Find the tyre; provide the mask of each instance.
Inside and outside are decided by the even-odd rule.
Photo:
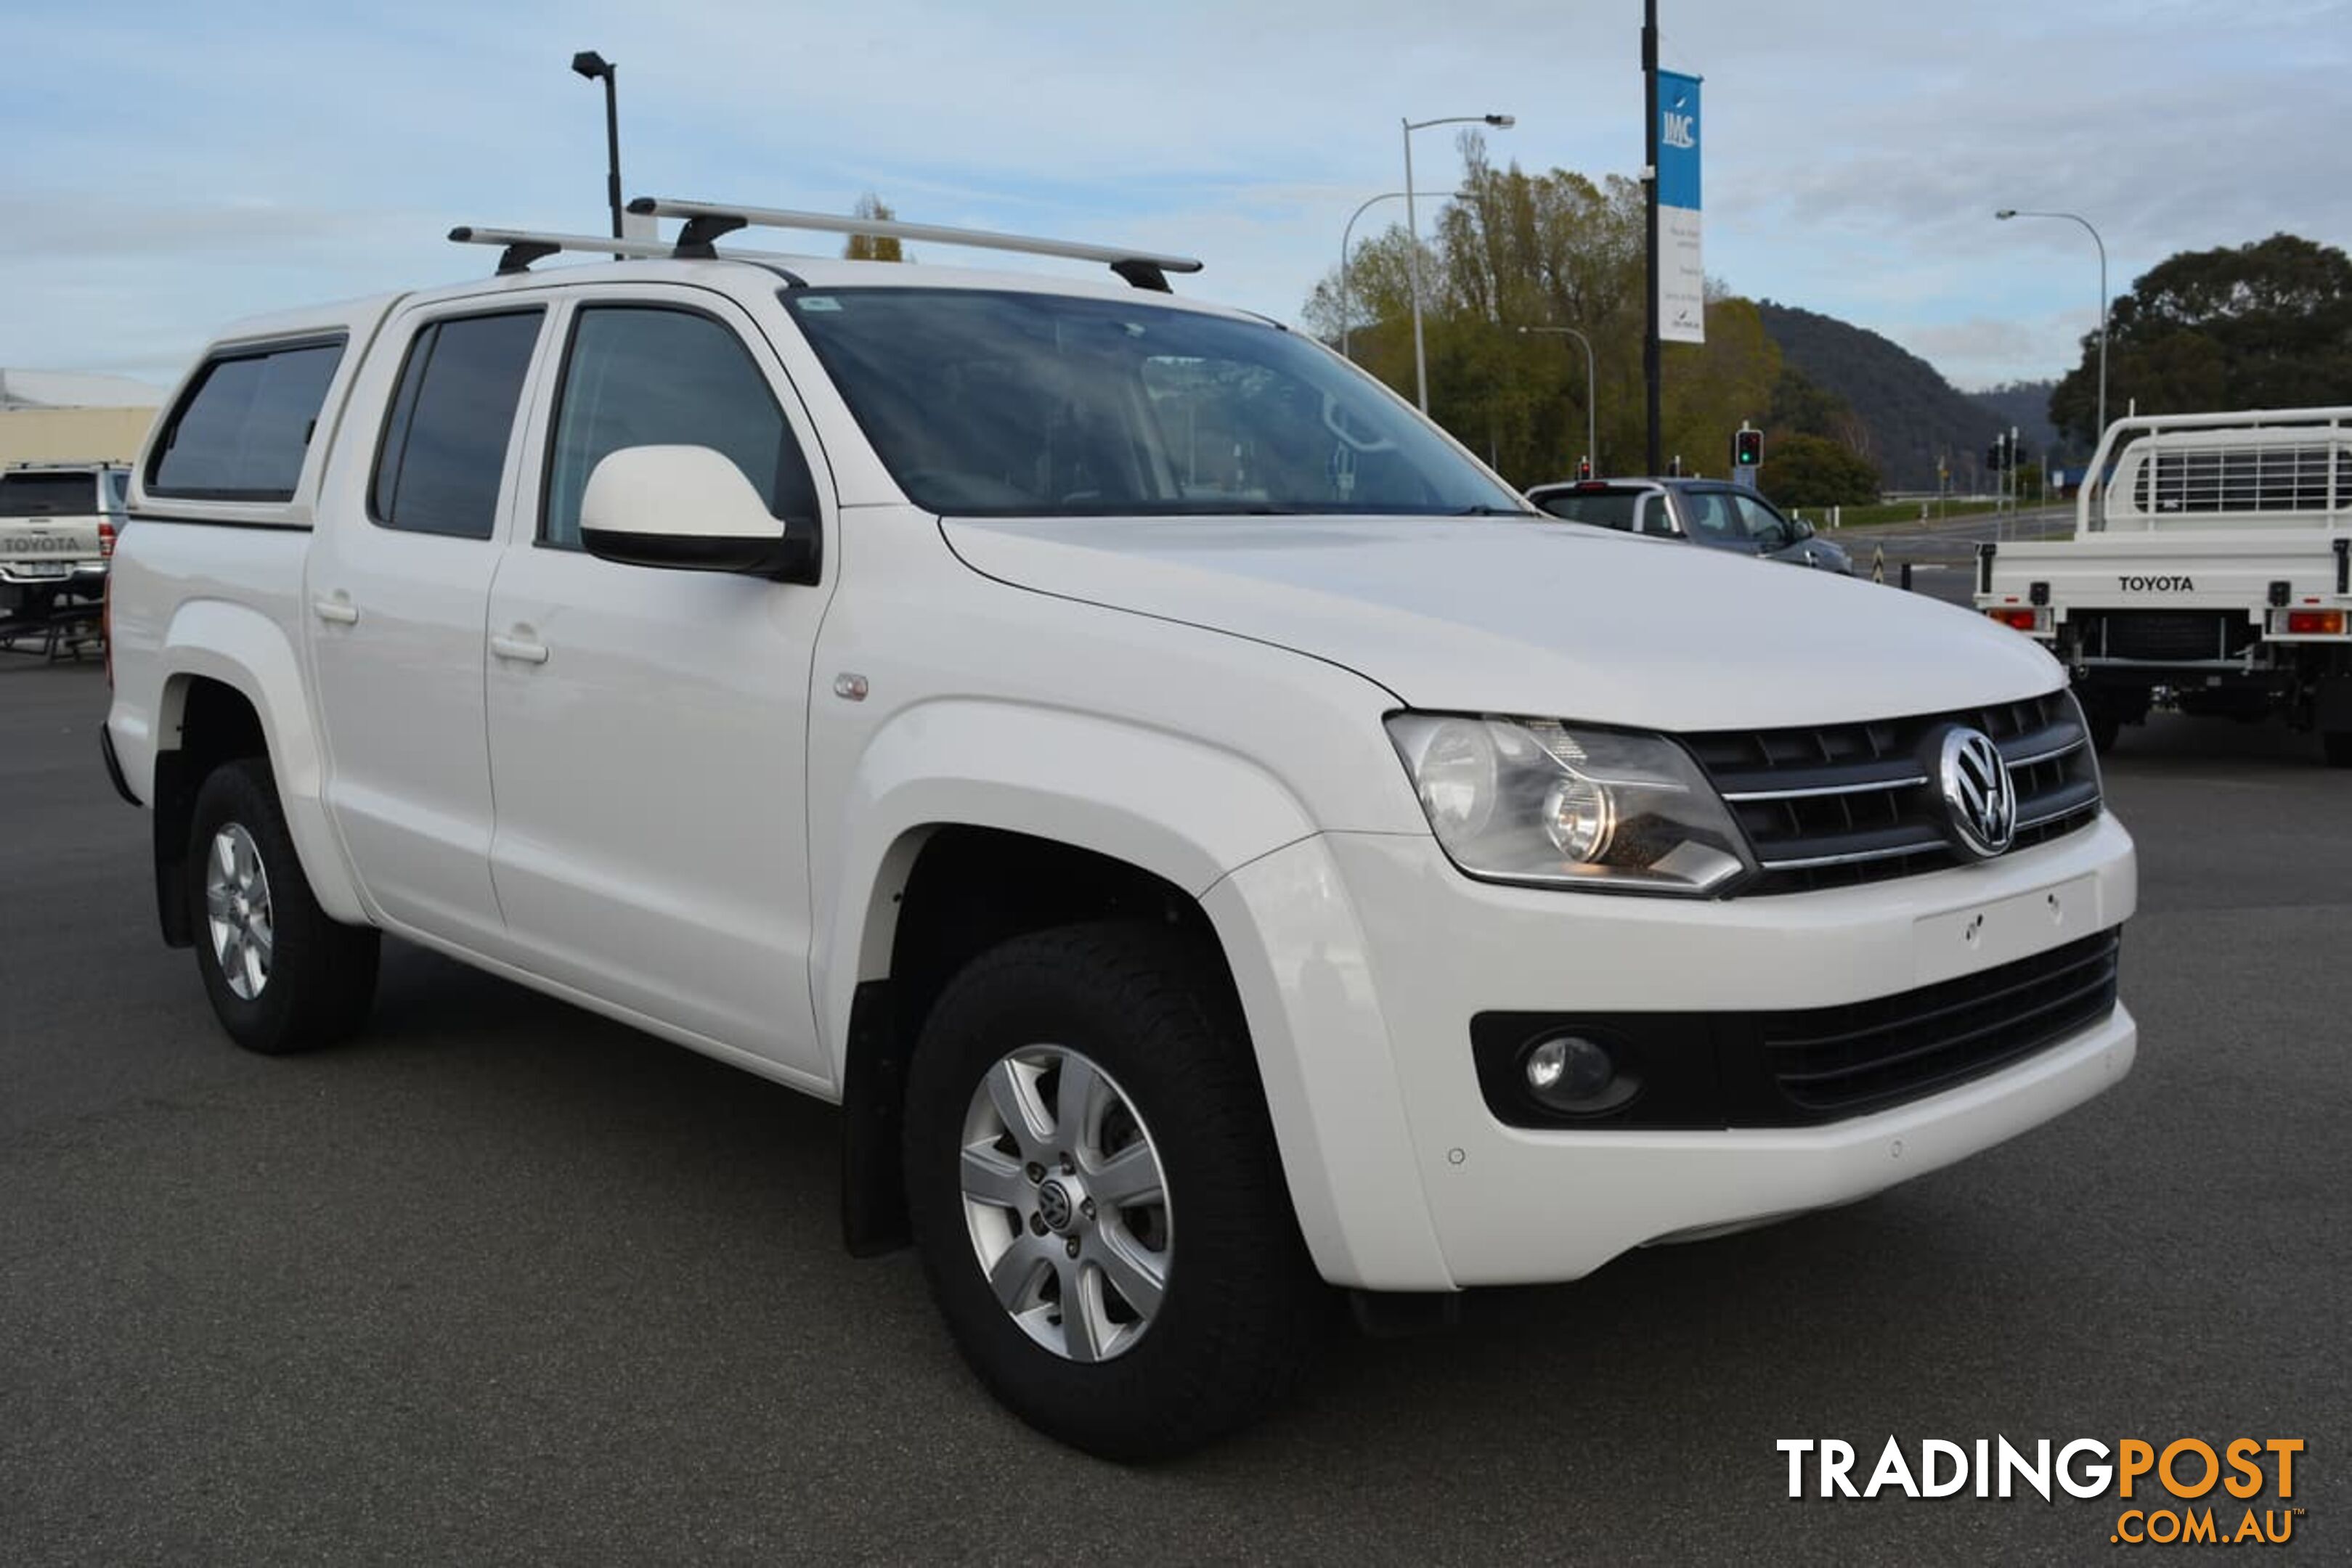
[[[319,908],[296,854],[268,768],[257,758],[222,764],[206,777],[196,794],[188,853],[192,926],[199,970],[215,1013],[236,1043],[257,1053],[282,1054],[329,1043],[357,1030],[373,1002],[381,938],[375,929],[341,925]]]
[[[2352,731],[2327,731],[2321,736],[2325,764],[2330,768],[2352,768]]]
[[[1183,1452],[1244,1424],[1284,1396],[1318,1334],[1332,1296],[1314,1275],[1290,1209],[1256,1071],[1225,977],[1212,958],[1163,927],[1106,925],[1067,927],[1013,939],[977,958],[950,983],[925,1021],[909,1071],[904,1153],[910,1221],[933,1294],[964,1356],[1001,1402],[1045,1434],[1103,1458],[1134,1461]]]
[[[2121,726],[2120,716],[2112,711],[2086,706],[2085,716],[2095,753],[2103,757],[2110,752],[2117,741]]]

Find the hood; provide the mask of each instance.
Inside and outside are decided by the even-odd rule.
[[[947,542],[972,570],[1022,588],[1213,629],[1337,663],[1379,683],[1413,708],[1520,714],[1678,731],[1817,725],[1955,709],[2038,695],[2063,684],[2063,669],[2030,639],[1968,611],[1861,580],[1568,523],[1476,518],[1303,517],[944,520]]]

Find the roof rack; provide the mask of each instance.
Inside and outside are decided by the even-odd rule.
[[[677,239],[677,254],[682,256],[711,256],[711,242],[725,235],[750,226],[866,235],[1103,262],[1132,287],[1169,293],[1166,273],[1195,273],[1203,264],[1195,257],[1153,254],[1127,248],[884,219],[646,197],[639,197],[627,205],[633,214],[685,219]]]
[[[462,225],[448,231],[451,242],[501,246],[497,270],[501,276],[527,270],[533,262],[562,252],[597,252],[624,258],[716,258],[713,242],[740,229],[757,227],[858,235],[1102,262],[1134,287],[1170,293],[1167,273],[1198,273],[1203,266],[1198,258],[1147,253],[1126,248],[883,219],[641,197],[628,204],[632,214],[684,220],[675,240],[517,231]],[[794,259],[772,252],[730,252],[746,259]]]

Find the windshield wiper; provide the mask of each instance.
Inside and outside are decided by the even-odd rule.
[[[1486,506],[1474,506],[1449,512],[1444,515],[1457,517],[1542,517],[1547,514],[1518,508],[1507,508]]]

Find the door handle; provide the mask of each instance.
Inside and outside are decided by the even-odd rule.
[[[314,599],[312,606],[315,615],[323,622],[345,625],[356,624],[360,619],[360,611],[346,595],[340,592],[331,597]]]
[[[491,652],[500,659],[540,665],[549,660],[550,651],[547,645],[524,633],[492,634],[488,640]]]

